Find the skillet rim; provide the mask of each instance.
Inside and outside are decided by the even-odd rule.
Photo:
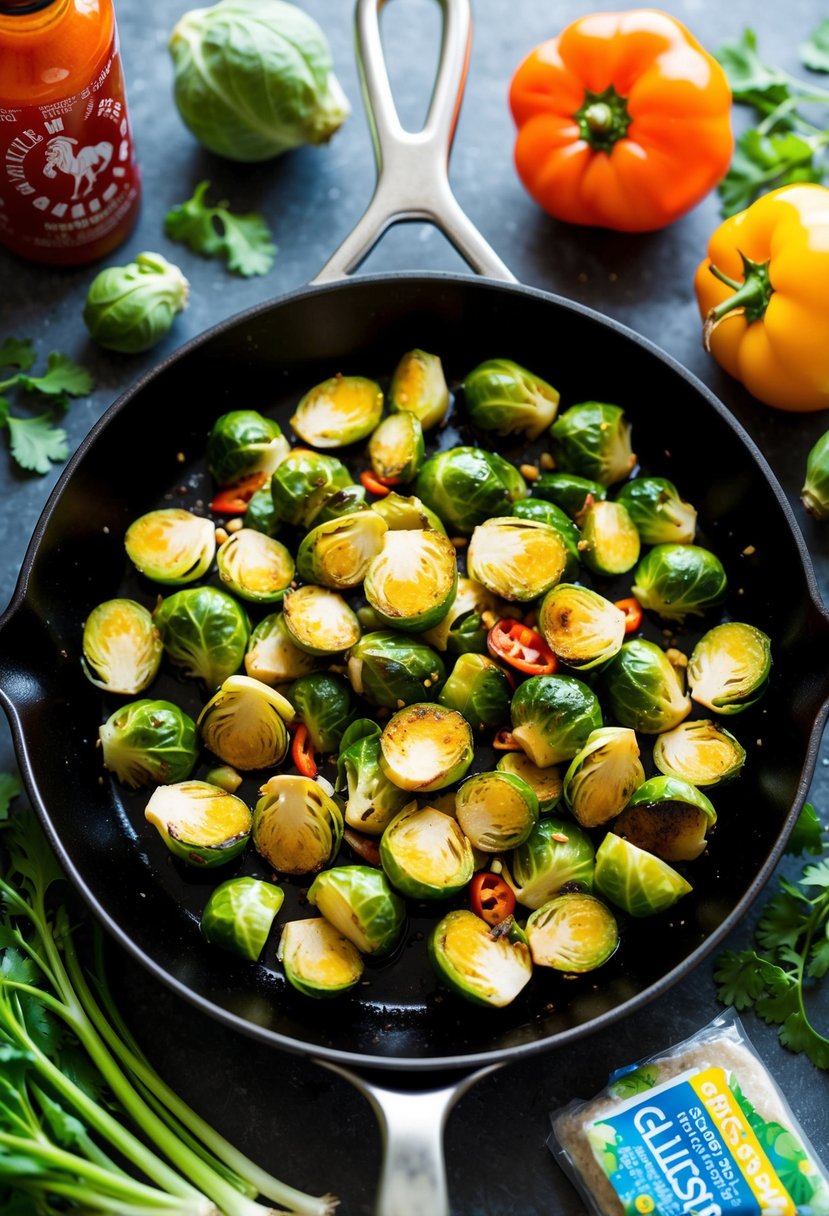
[[[661,978],[626,1001],[588,1021],[553,1034],[540,1034],[530,1042],[454,1056],[391,1057],[313,1045],[247,1020],[193,991],[161,966],[129,937],[127,931],[105,911],[65,850],[40,793],[29,756],[26,735],[15,706],[5,689],[0,688],[0,699],[9,719],[18,761],[30,801],[70,883],[111,937],[169,990],[217,1021],[254,1039],[301,1056],[352,1068],[402,1073],[469,1071],[506,1060],[518,1060],[588,1038],[650,1004],[695,970],[724,939],[754,903],[777,865],[807,794],[829,709],[829,696],[824,700],[809,734],[805,756],[792,805],[775,842],[743,896],[701,944]],[[363,274],[323,284],[309,284],[234,314],[192,338],[147,370],[114,400],[84,436],[49,495],[30,538],[12,599],[0,618],[0,635],[26,602],[29,583],[47,526],[75,471],[102,431],[172,364],[234,327],[311,296],[318,298],[346,287],[371,289],[372,285],[404,282],[429,287],[448,283],[526,297],[561,308],[605,327],[657,359],[682,378],[730,428],[768,484],[778,504],[799,557],[813,609],[829,631],[829,613],[823,604],[810,554],[786,494],[759,447],[739,421],[708,386],[656,343],[614,318],[565,297],[538,288],[454,272],[409,272]]]

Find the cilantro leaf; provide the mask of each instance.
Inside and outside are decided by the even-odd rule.
[[[36,377],[21,375],[18,379],[19,384],[26,390],[53,397],[72,396],[76,397],[88,394],[94,386],[94,382],[87,370],[65,355],[58,352],[51,352],[47,359],[47,370],[42,376]]]
[[[822,182],[826,170],[814,164],[815,145],[811,139],[789,132],[762,135],[758,129],[750,129],[739,137],[728,173],[717,188],[723,202],[723,215],[731,215],[745,208],[765,191],[798,181]]]
[[[11,802],[22,792],[22,784],[17,776],[9,773],[0,772],[0,822],[8,817]]]
[[[784,976],[782,971],[774,980],[767,994],[760,997],[755,1004],[755,1009],[758,1015],[769,1024],[784,1023],[792,1014],[800,1012],[800,989],[797,979]]]
[[[816,72],[829,72],[829,18],[823,20],[807,39],[799,47],[800,58],[805,67]]]
[[[818,856],[822,853],[825,841],[824,830],[813,805],[806,803],[803,807],[787,844],[786,853],[793,855],[799,855],[805,853]]]
[[[806,867],[801,880],[804,885],[815,886],[823,888],[829,888],[829,857],[824,859],[820,862]]]
[[[829,1041],[817,1032],[808,1021],[803,1013],[799,1011],[789,1015],[778,1032],[781,1043],[795,1052],[804,1052],[817,1067],[829,1070]]]
[[[715,961],[714,979],[718,986],[717,993],[719,1000],[725,1004],[732,1005],[738,1010],[743,1010],[749,1007],[764,993],[766,986],[760,965],[762,961],[755,951],[748,950],[737,953],[730,951],[723,952]]]
[[[725,44],[715,51],[715,56],[726,72],[735,100],[745,102],[765,113],[770,113],[790,96],[786,75],[777,68],[762,61],[757,52],[756,33],[750,28],[745,28],[740,41]]]
[[[794,948],[809,919],[809,905],[795,899],[786,892],[781,892],[766,904],[756,930],[756,938],[760,945],[767,949],[786,946]]]
[[[234,214],[229,211],[225,202],[210,207],[204,200],[210,185],[209,181],[202,181],[196,188],[193,197],[167,213],[165,220],[165,232],[173,240],[183,243],[194,252],[206,257],[224,257],[230,270],[246,277],[265,274],[272,268],[276,250],[267,223],[259,213]]]
[[[817,979],[821,978],[829,972],[829,936],[828,936],[813,946],[810,952],[809,961],[807,968],[807,975],[811,978]]]
[[[12,337],[7,337],[0,345],[0,368],[15,367],[22,371],[28,370],[35,363],[36,355],[32,339],[19,339]]]
[[[10,415],[6,421],[10,434],[12,456],[22,468],[42,474],[48,473],[52,463],[65,460],[69,452],[65,430],[54,426],[48,414],[33,418],[17,418]]]

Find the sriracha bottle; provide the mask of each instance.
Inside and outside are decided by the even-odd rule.
[[[68,265],[89,262],[104,256],[126,237],[138,216],[140,180],[132,142],[112,0],[0,0],[0,243],[20,255],[37,261]]]

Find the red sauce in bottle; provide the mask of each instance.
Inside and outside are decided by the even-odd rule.
[[[54,264],[81,264],[104,256],[126,237],[138,216],[140,180],[131,136],[112,0],[0,0],[0,243],[24,257]]]

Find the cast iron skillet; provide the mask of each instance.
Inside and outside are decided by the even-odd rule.
[[[369,211],[312,286],[231,319],[184,347],[127,392],[87,436],[53,492],[35,531],[12,604],[0,623],[0,698],[8,714],[29,795],[65,868],[98,917],[125,949],[174,990],[232,1027],[342,1069],[367,1093],[382,1117],[390,1145],[379,1211],[437,1216],[448,1209],[440,1159],[440,1126],[451,1103],[485,1068],[567,1043],[640,1009],[691,970],[743,916],[778,860],[809,783],[826,711],[829,629],[804,544],[784,497],[758,449],[715,397],[669,357],[623,326],[566,300],[519,286],[460,210],[448,187],[446,165],[465,75],[469,43],[469,0],[445,0],[441,62],[427,125],[419,134],[401,131],[381,55],[377,0],[357,0],[358,33],[366,95],[381,173]],[[720,817],[714,848],[693,867],[694,891],[670,918],[624,926],[622,948],[600,975],[573,984],[542,975],[505,1011],[479,1010],[440,993],[417,940],[435,918],[434,910],[411,923],[411,941],[393,965],[373,968],[356,996],[332,1004],[303,1000],[286,987],[275,967],[238,964],[202,943],[197,919],[216,877],[183,872],[143,822],[144,795],[130,796],[106,779],[94,745],[97,724],[114,709],[83,677],[78,660],[81,626],[93,605],[120,593],[151,603],[155,590],[128,572],[121,539],[129,522],[154,504],[197,501],[207,485],[200,459],[208,429],[216,415],[241,404],[272,412],[284,422],[302,391],[336,371],[382,376],[413,345],[437,351],[455,382],[483,358],[503,354],[552,378],[567,405],[588,397],[622,403],[630,415],[641,464],[672,478],[699,508],[705,542],[723,559],[732,583],[728,612],[767,631],[774,638],[771,688],[759,706],[732,722],[749,755],[745,773],[734,787],[715,794]],[[342,282],[391,222],[426,217],[440,225],[481,278],[448,275],[387,275]],[[405,1097],[352,1071],[427,1072],[430,1091]],[[180,700],[189,694],[168,675],[153,694]],[[453,1080],[436,1091],[438,1069]],[[300,907],[295,887],[288,906]]]

